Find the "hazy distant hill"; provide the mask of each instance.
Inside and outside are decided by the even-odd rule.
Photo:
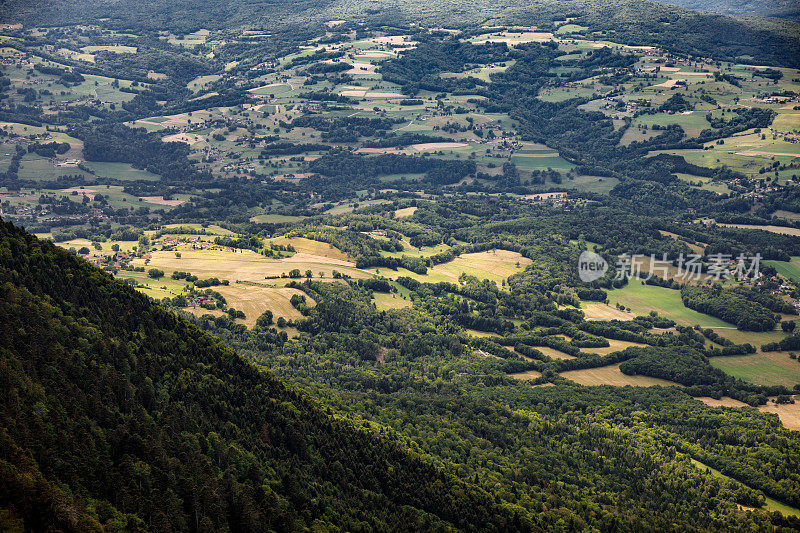
[[[800,66],[800,24],[772,18],[739,18],[711,13],[701,13],[647,0],[576,0],[570,2],[543,0],[521,3],[514,0],[468,0],[461,2],[441,0],[303,0],[296,2],[277,0],[225,0],[218,2],[199,0],[149,0],[133,4],[109,0],[56,1],[42,5],[20,0],[0,0],[0,22],[22,22],[28,25],[54,25],[90,23],[102,20],[104,25],[133,30],[190,32],[203,28],[254,27],[280,33],[287,39],[305,39],[324,29],[323,22],[336,19],[359,20],[388,25],[416,23],[453,28],[467,28],[488,25],[524,24],[545,27],[568,16],[592,30],[604,33],[618,42],[664,46],[678,52],[701,54],[727,60],[750,61],[787,66]],[[686,6],[743,14],[768,14],[770,7],[766,2],[744,1],[735,5],[713,0],[686,0]],[[784,1],[781,8],[790,16],[797,3]]]
[[[778,0],[774,1],[764,0],[664,0],[663,3],[680,6],[685,8],[739,16],[753,16],[778,17],[796,21],[800,20],[800,3],[796,0]]]

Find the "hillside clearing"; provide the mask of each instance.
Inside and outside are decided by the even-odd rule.
[[[560,375],[565,378],[586,386],[608,385],[619,386],[681,386],[681,385],[667,380],[640,375],[632,376],[625,375],[619,368],[620,364],[615,364],[602,367],[562,372]]]

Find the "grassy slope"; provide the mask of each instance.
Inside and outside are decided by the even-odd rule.
[[[619,303],[631,308],[634,315],[645,315],[652,311],[657,311],[660,315],[670,318],[683,325],[700,325],[704,327],[735,327],[730,324],[711,316],[684,307],[680,295],[680,291],[649,285],[645,285],[635,280],[622,288],[609,291],[609,300],[612,305]]]

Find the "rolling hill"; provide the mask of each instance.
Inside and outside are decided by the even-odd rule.
[[[249,28],[271,31],[276,39],[294,40],[311,38],[326,30],[324,22],[338,19],[384,25],[391,27],[413,24],[465,29],[518,24],[549,28],[553,22],[569,18],[595,32],[629,44],[662,46],[682,53],[693,52],[727,60],[764,62],[797,67],[800,55],[800,26],[796,22],[797,6],[790,2],[771,9],[762,2],[745,2],[738,4],[700,0],[688,0],[679,7],[649,0],[576,1],[538,0],[531,2],[472,0],[457,3],[446,0],[304,0],[296,3],[277,0],[206,2],[202,0],[181,0],[176,2],[156,0],[126,4],[111,0],[82,0],[76,3],[59,0],[44,7],[19,0],[2,0],[0,22],[20,22],[26,25],[55,26],[65,24],[91,24],[101,19],[106,26],[156,32],[166,29],[187,33],[198,29]],[[762,17],[782,14],[790,21]],[[690,9],[711,11],[702,13]],[[729,15],[749,15],[743,18]]]
[[[479,488],[468,485],[364,428],[357,428],[317,408],[306,396],[245,362],[217,340],[162,309],[71,254],[5,223],[0,228],[0,381],[0,529],[95,531],[114,529],[138,530],[253,531],[340,527],[347,529],[455,529],[468,525],[501,528],[515,519]]]
[[[679,0],[675,1],[665,1],[666,4],[677,5],[689,9],[739,16],[755,16],[778,17],[796,21],[800,20],[800,4],[795,0],[782,0],[775,2],[771,2],[760,0]]]

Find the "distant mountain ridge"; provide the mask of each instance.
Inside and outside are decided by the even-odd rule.
[[[658,45],[678,52],[705,55],[719,59],[794,67],[800,66],[800,24],[787,20],[760,17],[740,18],[712,13],[703,13],[649,0],[576,0],[568,2],[553,0],[535,0],[523,3],[512,0],[468,0],[456,3],[446,0],[356,0],[304,0],[297,2],[274,0],[225,0],[211,3],[199,0],[149,0],[132,4],[108,0],[55,1],[42,6],[22,0],[0,0],[0,22],[21,22],[27,25],[57,26],[67,24],[90,24],[101,20],[105,26],[154,32],[164,30],[187,33],[200,29],[230,29],[248,27],[272,32],[277,38],[287,40],[306,40],[327,30],[323,22],[342,19],[396,27],[413,23],[473,30],[485,25],[532,25],[547,27],[569,16],[592,31],[607,34],[617,42],[641,45]],[[690,7],[733,14],[772,14],[766,1],[746,0],[735,4],[718,0],[680,0]],[[785,0],[779,6],[790,20],[797,4],[795,0]]]
[[[776,1],[758,0],[662,0],[663,4],[674,5],[689,9],[738,16],[776,17],[794,21],[800,21],[800,3],[796,0],[780,0]]]

